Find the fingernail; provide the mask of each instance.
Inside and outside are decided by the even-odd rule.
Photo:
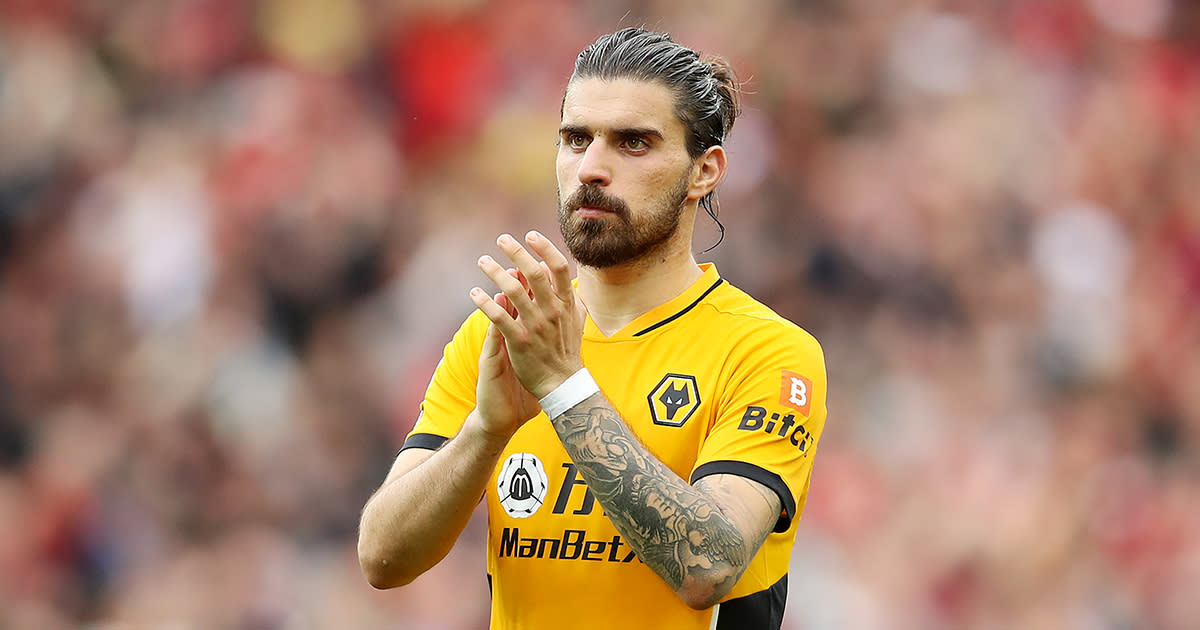
[[[492,262],[492,258],[488,255],[484,255],[479,258],[478,262],[481,266]]]
[[[497,240],[497,243],[501,245],[506,244],[514,240],[509,234],[505,233],[500,235]]]
[[[527,239],[533,241],[537,241],[543,238],[541,234],[535,230],[536,231],[530,231],[526,236]]]

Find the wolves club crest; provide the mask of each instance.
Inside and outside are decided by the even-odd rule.
[[[699,406],[700,400],[697,382],[695,376],[668,373],[647,397],[653,422],[660,425],[678,427],[683,425],[694,413]]]

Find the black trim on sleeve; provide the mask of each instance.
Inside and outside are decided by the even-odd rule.
[[[770,587],[762,591],[720,603],[717,613],[716,630],[777,630],[781,628],[787,593],[788,574],[784,574],[782,578]]]
[[[787,485],[780,476],[756,465],[741,461],[727,460],[718,460],[702,464],[692,473],[690,483],[694,483],[704,477],[714,474],[734,474],[760,483],[773,491],[779,496],[783,511],[773,530],[776,533],[784,532],[790,527],[791,521],[796,511],[796,504],[791,492]]]
[[[439,450],[450,438],[428,433],[417,433],[410,436],[404,443],[400,451],[401,452],[410,448],[419,448],[431,450]]]
[[[652,325],[634,334],[633,336],[640,336],[648,333],[677,319],[689,311],[697,305],[723,282],[723,278],[718,278],[716,282],[710,287],[694,301],[680,311],[671,316]]]

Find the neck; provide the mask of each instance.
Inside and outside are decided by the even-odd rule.
[[[650,253],[645,258],[609,268],[578,267],[578,290],[592,320],[605,335],[611,335],[645,313],[677,296],[699,279],[702,273],[690,251],[690,239],[681,239],[682,245]]]

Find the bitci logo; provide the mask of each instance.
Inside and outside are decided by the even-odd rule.
[[[548,487],[548,477],[543,465],[535,455],[521,452],[511,454],[503,464],[497,483],[497,490],[501,505],[509,515],[515,518],[527,518],[536,513],[544,501]]]
[[[781,379],[780,403],[797,411],[806,417],[810,415],[811,409],[812,381],[801,374],[783,369]]]

